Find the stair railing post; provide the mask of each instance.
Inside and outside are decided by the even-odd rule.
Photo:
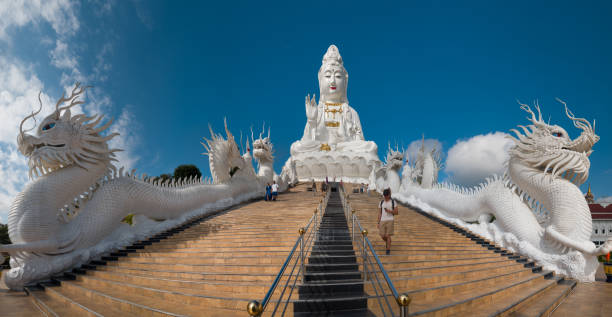
[[[363,247],[362,251],[363,259],[364,278],[364,282],[367,281],[367,256],[366,241],[368,232],[365,228],[362,232],[363,243],[362,247]]]
[[[301,275],[302,281],[303,283],[304,277],[304,241],[303,237],[304,237],[305,230],[303,227],[298,230],[298,231],[300,235],[299,240],[300,238],[300,253],[301,271]]]
[[[314,229],[313,233],[316,234],[317,230],[317,219],[318,207],[314,209],[314,226],[313,231]]]
[[[411,297],[406,294],[402,294],[398,296],[396,300],[400,307],[400,316],[403,317],[407,317],[409,313],[409,305],[411,301]]]
[[[355,227],[355,211],[353,208],[351,211],[351,224],[352,230],[351,228],[352,235],[352,239],[354,242],[355,238],[355,233],[354,235]]]

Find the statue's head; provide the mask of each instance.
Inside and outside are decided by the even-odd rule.
[[[588,157],[592,152],[592,147],[599,140],[599,136],[595,134],[594,129],[595,124],[584,119],[575,117],[564,102],[559,100],[565,107],[566,114],[573,122],[575,127],[582,130],[580,136],[572,140],[566,130],[559,126],[547,123],[543,120],[539,107],[536,103],[537,115],[526,104],[521,104],[521,108],[531,115],[529,119],[531,124],[526,127],[521,125],[524,134],[515,129],[511,129],[518,137],[513,139],[516,145],[510,150],[510,156],[517,158],[530,167],[551,175],[555,177],[559,176],[578,184],[582,184],[588,178],[590,163]]]
[[[42,104],[39,93],[40,109],[23,119],[21,123],[17,141],[20,152],[29,159],[30,176],[35,175],[43,175],[59,169],[74,165],[87,169],[100,164],[114,168],[110,162],[115,160],[113,153],[120,150],[109,149],[107,142],[119,133],[114,133],[104,136],[100,133],[109,127],[113,120],[110,120],[101,126],[97,127],[104,116],[96,115],[89,117],[83,114],[72,115],[70,108],[84,102],[79,100],[79,96],[84,92],[87,87],[82,87],[77,83],[70,96],[66,98],[64,93],[57,103],[55,111],[42,120],[40,124],[34,127],[36,134],[30,134],[23,130],[23,125],[28,119],[33,118],[42,110]],[[69,105],[61,106],[61,105],[69,102]]]
[[[323,58],[322,65],[318,73],[320,92],[320,100],[324,102],[326,101],[336,103],[348,103],[347,96],[348,74],[343,65],[343,62],[337,47],[331,44]]]

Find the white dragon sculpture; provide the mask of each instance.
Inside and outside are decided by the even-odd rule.
[[[270,132],[269,128],[267,137],[263,137],[263,131],[265,131],[265,127],[263,127],[258,139],[254,139],[252,130],[251,133],[251,138],[253,146],[253,156],[257,159],[259,168],[257,175],[263,179],[275,181],[279,186],[279,191],[285,191],[288,187],[294,183],[294,179],[292,180],[290,176],[290,169],[291,165],[284,167],[280,175],[276,174],[273,168],[274,156],[274,152],[273,145],[270,140]],[[293,164],[293,172],[295,168]]]
[[[392,193],[396,193],[399,191],[401,183],[399,172],[402,166],[404,160],[404,156],[403,151],[399,151],[398,149],[393,150],[389,145],[386,158],[385,164],[381,167],[373,171],[375,182],[375,187],[370,185],[370,188],[375,188],[382,192],[382,190],[386,188],[390,188]]]
[[[480,221],[479,225],[462,224],[492,237],[495,242],[530,256],[548,268],[581,280],[593,280],[597,262],[595,256],[609,253],[612,249],[612,239],[608,239],[602,246],[598,247],[591,241],[592,221],[589,208],[578,185],[584,183],[588,177],[590,164],[589,157],[592,147],[599,139],[589,121],[575,117],[564,102],[559,100],[565,107],[566,114],[573,122],[574,126],[582,130],[581,135],[573,140],[561,126],[544,123],[537,103],[538,117],[526,104],[521,104],[521,108],[530,114],[530,126],[521,126],[523,133],[513,129],[515,145],[510,149],[506,175],[502,178],[494,177],[478,188],[467,189],[452,185],[437,185],[432,189],[426,189],[416,184],[403,184],[403,190],[396,198],[402,201],[418,205],[424,202],[423,208],[436,208],[432,212],[440,213],[443,217],[465,221]],[[489,225],[492,215],[496,220]]]
[[[435,147],[428,151],[425,146],[425,141],[423,136],[422,144],[417,157],[414,170],[417,180],[423,188],[431,188],[438,183],[438,172],[442,167],[441,158],[441,154],[439,150]]]
[[[241,156],[233,136],[226,127],[227,139],[213,133],[205,142],[214,184],[200,178],[161,180],[141,175],[138,179],[133,171],[126,173],[113,165],[115,149],[109,148],[108,141],[118,133],[102,134],[110,126],[112,119],[99,127],[103,115],[71,114],[71,107],[83,103],[78,97],[87,89],[77,84],[69,97],[62,96],[57,103],[54,111],[37,126],[35,135],[22,130],[24,122],[38,114],[43,107],[39,97],[40,109],[25,118],[21,123],[17,141],[20,152],[27,157],[32,179],[16,197],[10,208],[8,219],[9,235],[13,244],[0,246],[0,252],[8,252],[11,256],[11,270],[3,276],[8,287],[18,290],[29,283],[35,282],[80,264],[104,252],[124,246],[180,224],[191,218],[253,198],[263,196],[265,184],[273,180],[266,168],[272,164],[272,156],[267,153],[271,146],[268,138],[264,147],[255,149],[256,157],[267,158],[262,162],[259,176],[255,174],[249,152]],[[135,226],[119,223],[129,213],[137,215]]]

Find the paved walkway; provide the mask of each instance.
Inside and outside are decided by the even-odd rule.
[[[601,264],[596,276],[597,281],[592,283],[579,283],[571,295],[567,297],[552,315],[555,317],[572,316],[588,317],[595,316],[612,316],[612,283],[606,283]]]
[[[19,317],[39,316],[41,313],[24,292],[9,291],[4,283],[0,274],[0,316],[14,316]],[[9,270],[3,270],[2,275],[6,273]]]

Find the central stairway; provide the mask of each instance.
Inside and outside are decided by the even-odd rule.
[[[299,287],[299,300],[294,302],[295,316],[327,315],[332,314],[336,315],[343,314],[353,316],[362,316],[367,314],[367,299],[364,292],[364,285],[357,261],[347,223],[338,191],[332,191],[312,248],[304,276],[304,282]]]

